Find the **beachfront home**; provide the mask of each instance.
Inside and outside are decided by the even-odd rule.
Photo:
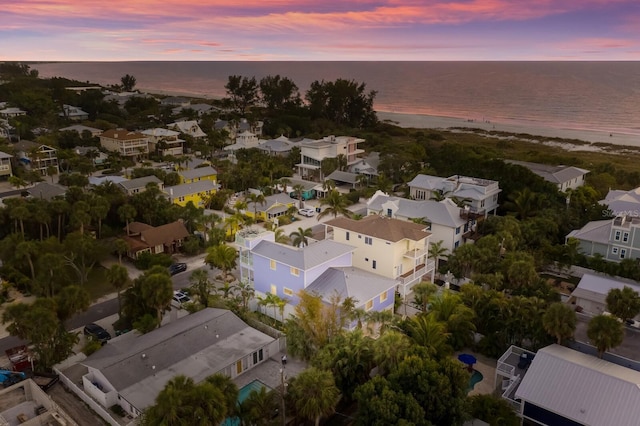
[[[538,163],[512,160],[505,160],[506,163],[512,164],[524,167],[528,169],[535,174],[541,177],[545,180],[557,186],[558,190],[563,192],[571,189],[575,189],[585,184],[586,175],[590,172],[587,170],[571,166],[558,165],[556,166]]]
[[[290,154],[293,147],[299,146],[299,142],[292,140],[282,135],[279,137],[274,139],[266,140],[260,140],[257,148],[261,151],[269,155],[274,156],[284,157]]]
[[[109,129],[101,134],[99,137],[101,146],[107,150],[118,153],[122,156],[134,160],[142,156],[146,156],[149,152],[149,138],[145,135],[139,132],[134,132],[123,129]]]
[[[428,257],[431,233],[426,231],[426,225],[401,220],[377,215],[371,215],[359,220],[343,217],[339,217],[325,222],[327,238],[331,238],[335,241],[356,247],[353,258],[353,266],[398,281],[398,286],[401,294],[405,297],[409,294],[413,286],[421,281],[425,277],[433,281],[435,269],[434,261]]]
[[[192,137],[196,139],[201,139],[207,136],[198,125],[197,121],[191,120],[184,121],[180,121],[172,123],[167,126],[170,130],[178,131],[178,132]]]
[[[565,425],[570,426],[588,425],[593,426],[636,426],[640,417],[640,393],[637,388],[640,381],[640,372],[554,343],[539,350],[535,354],[512,345],[499,360],[496,372],[496,383],[502,385],[502,395],[528,424],[547,426]],[[524,355],[529,359],[526,363],[521,363]]]
[[[571,294],[569,299],[569,303],[581,312],[590,315],[597,315],[601,314],[607,310],[606,298],[609,292],[613,289],[617,289],[621,290],[625,287],[629,287],[640,294],[640,285],[637,281],[605,275],[593,272],[594,273],[587,272],[582,276],[577,286]],[[636,319],[640,318],[639,314]]]
[[[148,185],[151,184],[156,185],[161,191],[164,187],[164,183],[158,178],[154,175],[149,175],[151,176],[146,176],[123,181],[118,184],[124,192],[128,195],[132,195],[146,191]]]
[[[601,255],[605,260],[618,262],[624,259],[640,259],[640,217],[630,216],[618,216],[612,219],[609,219],[589,222],[580,229],[572,231],[567,235],[566,240],[573,238],[579,242],[579,251],[587,256]]]
[[[329,158],[335,158],[344,157],[345,163],[347,167],[358,162],[357,155],[365,152],[358,148],[358,144],[364,142],[364,139],[354,137],[342,136],[337,137],[332,135],[318,140],[305,140],[300,144],[301,154],[301,162],[295,166],[299,169],[300,176],[308,180],[323,181],[325,177],[321,168],[322,161]]]
[[[148,137],[149,145],[150,145],[149,150],[156,153],[161,156],[181,156],[184,152],[184,145],[185,141],[179,138],[180,132],[162,128],[153,128],[140,132],[144,135]]]
[[[348,171],[353,173],[365,175],[370,179],[375,179],[378,175],[378,169],[380,162],[380,154],[377,152],[370,152],[365,157],[357,159],[357,162],[349,166]]]
[[[498,182],[492,180],[456,175],[446,178],[420,174],[408,183],[411,198],[418,200],[440,199],[449,198],[468,207],[469,212],[473,214],[486,216],[491,213],[495,214],[498,207],[498,197],[501,191]]]
[[[11,160],[13,156],[0,150],[0,179],[6,179],[10,176],[12,176],[12,169]]]
[[[225,146],[223,150],[233,153],[241,149],[248,149],[257,148],[259,144],[259,140],[257,135],[251,132],[247,131],[242,131],[244,132],[238,133],[233,144]]]
[[[179,170],[178,172],[180,179],[180,183],[192,183],[207,180],[217,184],[217,171],[210,166],[205,166],[203,167],[198,167],[190,169],[183,170]]]
[[[218,189],[219,185],[213,181],[209,180],[202,180],[194,182],[182,184],[174,186],[165,187],[164,191],[167,197],[170,202],[184,207],[191,201],[196,207],[204,207],[207,201]]]
[[[127,256],[133,259],[137,259],[140,254],[146,252],[152,254],[166,253],[171,254],[175,253],[182,245],[185,238],[189,236],[188,231],[181,220],[155,227],[141,222],[132,222],[126,230],[129,234],[123,238],[128,245]]]
[[[61,117],[74,121],[89,120],[89,114],[78,107],[64,104],[63,107],[63,111],[58,114]]]
[[[244,214],[254,219],[263,221],[272,220],[278,217],[286,214],[289,209],[296,206],[296,200],[291,198],[290,196],[285,193],[278,193],[280,194],[275,194],[265,197],[265,203],[254,203],[249,201],[247,204],[247,208],[243,211]]]
[[[29,170],[35,171],[39,172],[42,176],[48,175],[50,167],[54,168],[55,175],[59,172],[58,164],[57,151],[55,148],[46,145],[33,142],[26,140],[22,140],[13,145],[14,149],[16,153],[15,158]]]
[[[465,210],[457,206],[449,198],[441,201],[429,200],[412,200],[388,195],[381,191],[377,191],[367,202],[367,215],[375,214],[407,221],[422,220],[431,235],[430,241],[434,243],[442,240],[442,247],[447,249],[447,253],[451,254],[456,248],[464,243],[467,236],[472,233],[476,224],[474,219],[469,218]]]
[[[279,352],[279,341],[249,326],[231,311],[221,309],[207,308],[171,322],[146,334],[129,332],[112,341],[80,363],[86,369],[81,381],[84,392],[106,409],[118,404],[129,415],[137,417],[147,408],[155,403],[156,398],[170,380],[179,375],[183,375],[198,383],[215,374],[221,374],[233,379],[261,364]]]

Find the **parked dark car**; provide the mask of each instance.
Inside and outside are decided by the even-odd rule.
[[[168,267],[170,275],[174,275],[187,270],[187,264],[185,263],[175,263]]]
[[[94,339],[104,344],[111,339],[111,334],[102,327],[94,323],[90,323],[84,327],[84,335],[91,339]]]

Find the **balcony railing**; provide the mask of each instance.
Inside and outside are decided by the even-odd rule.
[[[429,251],[425,248],[414,248],[404,253],[403,256],[409,258],[413,259],[417,259],[421,257],[426,255]]]
[[[472,208],[461,208],[460,211],[460,217],[466,220],[474,220],[485,216],[485,210],[476,210]]]
[[[400,284],[405,285],[410,284],[420,279],[429,272],[433,270],[435,264],[433,260],[430,260],[425,263],[418,265],[413,269],[403,274],[398,277]]]

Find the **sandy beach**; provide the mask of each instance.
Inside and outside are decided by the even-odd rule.
[[[458,118],[416,114],[407,114],[381,111],[377,111],[378,118],[382,121],[388,120],[401,127],[408,128],[437,129],[466,128],[470,129],[474,128],[492,131],[527,134],[543,138],[554,138],[573,139],[593,143],[602,143],[640,147],[640,135],[620,133],[608,133],[599,131],[540,127],[492,121],[468,120]],[[554,145],[570,150],[591,151],[597,151],[601,150],[599,146],[565,144],[548,140],[545,144]]]

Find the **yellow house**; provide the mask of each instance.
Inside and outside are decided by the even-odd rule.
[[[217,171],[210,166],[201,167],[187,170],[182,170],[178,172],[180,179],[180,183],[183,184],[193,183],[207,180],[213,182],[215,185],[217,182]]]
[[[429,258],[428,250],[430,233],[426,231],[426,226],[410,222],[377,215],[371,215],[359,220],[355,220],[343,217],[336,218],[326,222],[325,225],[333,230],[333,240],[356,247],[353,257],[353,266],[380,275],[397,280],[399,289],[402,295],[406,296],[414,285],[421,281],[422,277],[433,273],[435,262]]]
[[[184,207],[190,200],[197,207],[204,207],[205,200],[217,191],[218,185],[214,181],[208,180],[202,180],[196,182],[167,187],[164,190],[170,202]]]
[[[248,202],[247,208],[243,213],[247,216],[258,220],[262,219],[264,221],[271,220],[286,213],[289,208],[296,205],[297,200],[293,199],[286,193],[280,193],[265,197],[265,204]]]

